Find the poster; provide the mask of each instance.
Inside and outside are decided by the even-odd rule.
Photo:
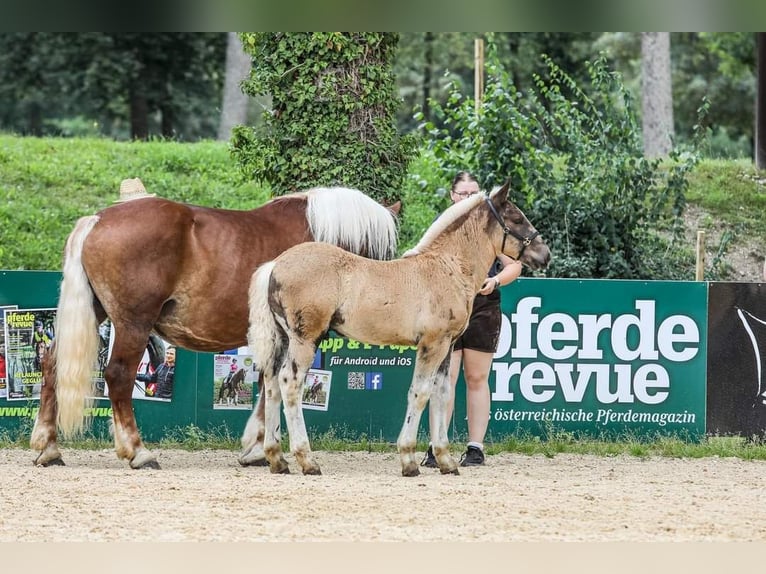
[[[312,368],[308,370],[304,383],[302,393],[302,406],[304,409],[328,411],[328,407],[332,377],[332,371]]]
[[[55,309],[15,309],[3,308],[6,379],[5,393],[8,400],[39,400],[42,383],[42,359],[50,347],[55,335],[54,330]]]
[[[133,385],[132,398],[137,399],[168,401],[172,400],[174,382],[176,355],[176,347],[152,332],[148,340],[146,348],[139,363]],[[103,376],[103,371],[110,358],[115,336],[114,326],[107,320],[98,328],[102,341],[102,349],[100,350],[96,376],[96,398],[108,398],[108,386]]]
[[[246,346],[223,353],[215,355],[214,360],[213,409],[252,409],[254,402],[254,385],[259,379],[259,373],[256,369],[252,356]]]
[[[14,305],[12,306],[0,306],[0,398],[7,398],[8,394],[6,360],[6,349],[5,322],[4,309],[14,309],[18,308]]]

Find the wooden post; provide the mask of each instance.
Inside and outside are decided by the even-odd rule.
[[[477,114],[480,111],[482,104],[484,89],[484,43],[482,38],[475,38],[475,109]]]
[[[755,144],[755,162],[757,170],[766,170],[766,33],[759,31],[756,35],[757,52],[756,109]]]
[[[704,281],[705,255],[705,231],[698,231],[697,235],[696,256],[696,264],[695,281]]]

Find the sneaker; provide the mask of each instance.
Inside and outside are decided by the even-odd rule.
[[[468,446],[465,452],[462,456],[460,460],[460,466],[477,466],[484,465],[485,457],[483,451],[477,447],[473,446]]]
[[[438,464],[435,458],[433,451],[432,446],[429,446],[425,455],[421,463],[421,466],[432,468],[438,468]]]

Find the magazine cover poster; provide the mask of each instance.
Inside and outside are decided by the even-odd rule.
[[[176,354],[176,347],[152,332],[149,337],[146,348],[138,365],[132,393],[132,399],[140,399],[166,401],[171,401],[173,394]],[[105,361],[98,360],[103,374],[103,368],[109,359],[114,342],[115,330],[113,325],[109,323],[109,339]],[[108,384],[103,381],[103,394],[97,394],[97,398],[108,397]],[[98,392],[99,387],[98,382],[96,386]]]
[[[304,383],[302,393],[302,408],[312,410],[320,410],[327,411],[328,407],[332,376],[332,371],[311,368],[308,371]]]
[[[0,306],[0,398],[7,398],[8,394],[7,386],[6,349],[5,322],[4,309],[15,309],[18,307],[14,305],[12,306]]]
[[[42,360],[54,339],[54,329],[55,309],[13,309],[3,308],[4,325],[6,376],[6,392],[8,400],[22,400],[39,399],[42,385]]]
[[[214,356],[213,409],[251,409],[254,403],[254,383],[258,382],[259,373],[256,369],[252,354],[247,353],[247,347],[243,347],[233,352],[229,351]]]

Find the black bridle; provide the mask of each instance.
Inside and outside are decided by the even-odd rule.
[[[521,257],[526,247],[530,245],[532,241],[540,233],[536,231],[530,236],[525,237],[518,234],[509,227],[505,223],[488,196],[485,200],[491,212],[495,218],[500,224],[503,230],[503,242],[501,248],[501,252],[504,252],[505,243],[508,235],[511,235],[522,243],[517,259]]]

